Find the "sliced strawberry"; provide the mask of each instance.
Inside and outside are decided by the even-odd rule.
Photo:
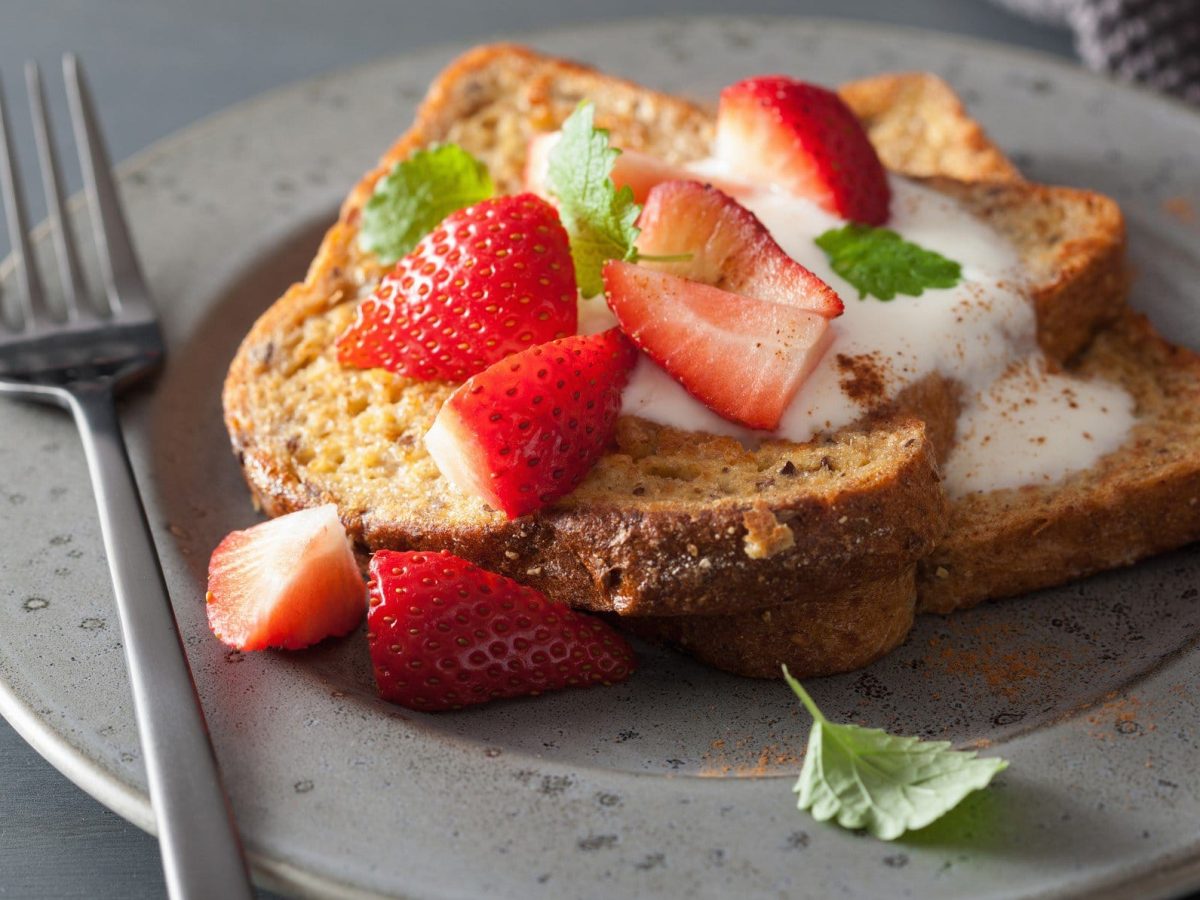
[[[832,335],[827,318],[805,309],[731,293],[715,287],[621,261],[609,261],[603,271],[608,303],[626,335],[704,404],[723,417],[756,429],[774,430],[794,394],[825,352]]]
[[[568,237],[553,206],[532,194],[497,197],[451,214],[385,277],[374,293],[360,304],[355,322],[337,340],[339,361],[344,365],[361,368],[381,367],[417,379],[461,381],[509,355],[577,331],[577,293]]]
[[[396,552],[383,550],[374,554],[370,564],[370,609],[368,617],[368,641],[380,697],[414,710],[433,711],[456,709],[496,699],[538,694],[551,690],[615,683],[627,679],[636,665],[629,645],[604,621],[572,611],[567,605],[550,601],[538,591],[445,552]]]
[[[611,441],[621,402],[621,393],[636,358],[636,351],[616,328],[598,334],[561,339],[517,354],[474,376],[447,400],[425,438],[427,449],[443,475],[462,492],[475,495],[511,518],[524,515],[570,492],[579,484]]]
[[[722,90],[718,112],[715,154],[752,181],[775,184],[790,192],[808,197],[840,217],[865,224],[883,225],[889,217],[890,193],[886,173],[860,122],[836,93],[819,86],[781,76],[761,76],[745,80]]]
[[[644,203],[651,189],[660,182],[691,178],[686,168],[671,165],[651,155],[631,150],[622,150],[621,154],[616,158],[610,176],[616,187],[630,186],[636,202]],[[530,141],[524,172],[524,185],[525,189],[548,199],[553,199],[546,182],[550,152],[561,137],[561,131],[539,134]]]
[[[644,265],[748,297],[809,309],[830,319],[843,313],[842,301],[830,286],[784,252],[755,215],[720,190],[691,181],[668,181],[652,188],[639,221],[638,251],[643,257],[687,254],[686,260],[668,263],[645,260]]]
[[[213,552],[208,569],[207,615],[212,632],[225,643],[240,650],[258,650],[270,647],[301,649],[330,636],[342,636],[355,628],[366,610],[364,585],[335,505],[328,504],[286,515],[226,536]]]

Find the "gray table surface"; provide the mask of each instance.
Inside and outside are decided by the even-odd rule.
[[[21,96],[21,61],[34,58],[56,73],[58,55],[67,48],[78,52],[86,63],[114,159],[120,160],[199,118],[252,95],[298,79],[386,55],[402,53],[437,43],[481,41],[498,36],[519,36],[534,29],[634,16],[738,11],[846,17],[937,29],[1012,43],[1062,56],[1072,55],[1068,35],[1038,28],[978,0],[740,0],[611,0],[590,4],[543,0],[401,2],[397,0],[0,0],[0,76],[7,84],[11,116],[35,222],[45,213],[35,180],[32,136]],[[135,898],[164,896],[156,841],[89,798],[48,765],[0,719],[0,898]],[[0,232],[0,259],[8,253],[8,236]]]

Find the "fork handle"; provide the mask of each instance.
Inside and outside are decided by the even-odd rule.
[[[99,517],[117,603],[142,750],[146,768],[169,896],[181,900],[252,897],[252,893],[234,820],[220,780],[216,760],[123,438],[109,384],[77,383],[68,388],[68,404],[80,432],[99,509]]]

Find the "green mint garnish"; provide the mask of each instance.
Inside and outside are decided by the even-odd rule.
[[[846,829],[864,829],[880,840],[894,840],[907,831],[925,827],[956,806],[967,795],[988,785],[994,776],[1009,765],[999,758],[977,758],[976,752],[951,750],[951,743],[890,735],[882,730],[828,722],[809,695],[784,667],[783,676],[814,719],[804,762],[794,792],[799,795],[798,806],[819,821],[833,820]]]
[[[363,250],[375,252],[384,264],[391,264],[411,251],[424,235],[431,231],[450,213],[492,197],[494,187],[486,166],[456,144],[443,144],[429,149],[417,151],[409,158],[397,164],[389,174],[379,180],[363,211],[359,240]]]
[[[638,255],[634,245],[640,230],[634,225],[641,210],[628,186],[617,189],[610,176],[615,161],[621,151],[610,146],[608,131],[594,127],[594,109],[592,103],[582,102],[563,124],[562,135],[548,157],[547,187],[557,201],[560,217],[569,236],[578,287],[585,298],[603,292],[602,270],[604,263],[611,259],[636,261]]]
[[[868,295],[887,301],[899,294],[918,296],[926,289],[954,287],[962,277],[960,264],[904,239],[893,230],[851,223],[840,228],[827,231],[816,238],[815,242],[828,256],[834,271],[859,290],[861,299]]]

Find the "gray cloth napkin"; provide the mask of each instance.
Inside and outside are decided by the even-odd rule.
[[[1038,20],[1070,27],[1075,34],[1077,51],[1089,67],[1174,94],[1194,104],[1200,105],[1200,0],[997,0],[1004,6]]]

